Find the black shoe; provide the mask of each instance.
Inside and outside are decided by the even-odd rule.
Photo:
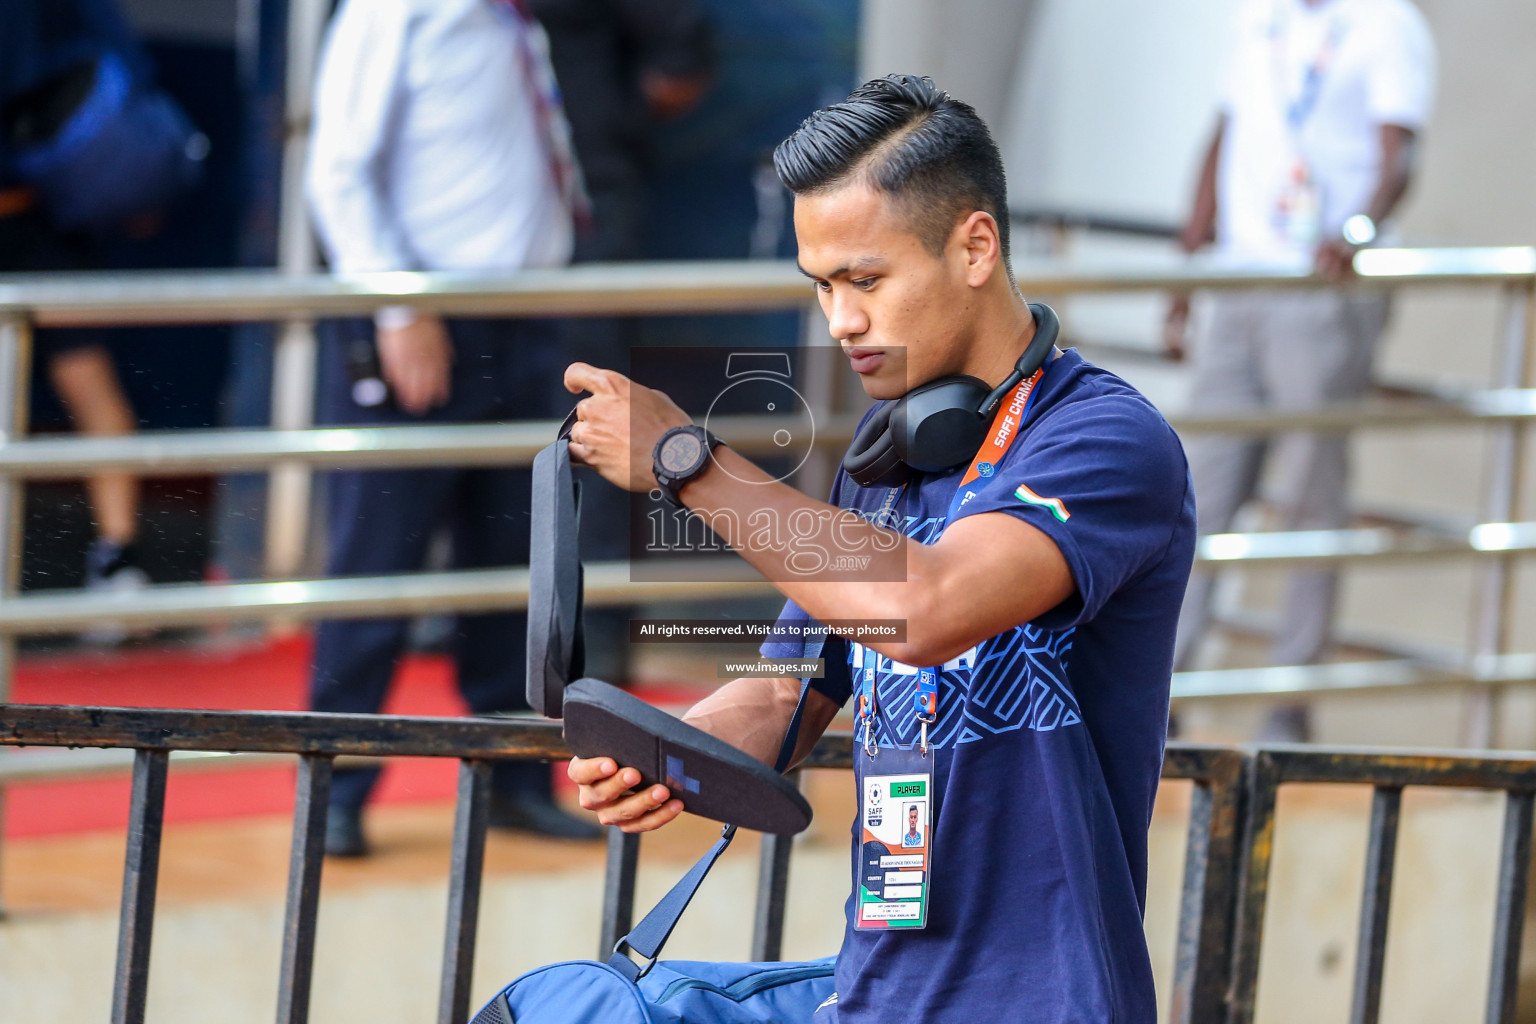
[[[362,828],[360,809],[334,806],[328,807],[324,840],[324,851],[329,856],[355,858],[366,856],[369,850]]]
[[[526,832],[546,837],[588,841],[600,839],[605,835],[604,829],[594,821],[569,814],[547,798],[525,797],[493,797],[489,810],[488,824],[492,828]]]

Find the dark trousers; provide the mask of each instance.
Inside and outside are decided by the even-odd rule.
[[[529,541],[530,474],[527,469],[438,468],[333,472],[328,475],[329,575],[380,575],[421,570],[433,535],[446,529],[452,544],[451,567],[461,569],[527,565]],[[573,402],[559,383],[563,364],[551,325],[533,321],[458,320],[448,322],[455,353],[450,402],[422,417],[411,417],[391,407],[364,409],[353,403],[345,350],[372,326],[354,320],[327,325],[323,337],[319,408],[321,421],[336,425],[464,422],[551,418]],[[408,619],[363,619],[325,622],[316,631],[312,678],[312,706],[316,711],[378,713],[407,642]],[[473,713],[525,709],[526,616],[520,612],[458,616],[452,642],[459,688]],[[547,764],[503,762],[494,768],[492,788],[497,797],[548,796],[551,781]],[[377,768],[336,771],[330,800],[337,806],[360,808],[377,778]]]

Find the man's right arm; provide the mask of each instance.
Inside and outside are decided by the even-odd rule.
[[[316,78],[313,127],[306,173],[306,192],[334,271],[346,273],[419,269],[384,185],[386,163],[401,104],[410,18],[405,3],[371,0],[345,0],[330,25]]]
[[[768,677],[735,679],[693,706],[683,720],[767,763],[774,764],[797,705],[801,684],[797,678]],[[626,832],[646,832],[663,826],[682,812],[682,802],[671,798],[670,790],[661,783],[636,792],[641,776],[636,768],[616,764],[612,758],[575,758],[568,768],[569,777],[578,784],[581,807],[596,812],[603,825],[616,825]],[[837,714],[838,706],[830,699],[813,689],[808,696],[791,765],[806,757]]]
[[[1214,238],[1217,210],[1217,182],[1221,146],[1226,124],[1226,115],[1222,114],[1218,120],[1203,160],[1189,219],[1179,237],[1180,248],[1187,254],[1192,254]],[[1189,293],[1178,293],[1173,296],[1164,329],[1164,345],[1166,354],[1174,360],[1183,359],[1189,311]]]

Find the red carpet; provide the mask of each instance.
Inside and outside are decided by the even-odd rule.
[[[161,649],[27,659],[19,666],[12,700],[27,703],[215,709],[300,710],[305,708],[310,644],[304,636],[287,640],[216,652],[189,652]],[[126,827],[131,780],[124,774],[77,779],[18,783],[6,789],[4,823],[7,838]],[[165,814],[168,821],[188,821],[292,811],[294,770],[285,766],[178,771],[171,770]],[[397,714],[456,715],[466,711],[454,685],[452,663],[444,656],[413,656],[403,665],[384,711]],[[455,787],[456,763],[447,759],[395,759],[387,767],[375,798],[386,803],[451,799]]]

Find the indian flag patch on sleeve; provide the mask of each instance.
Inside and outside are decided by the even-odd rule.
[[[1047,509],[1058,521],[1065,522],[1070,518],[1070,513],[1060,499],[1041,497],[1025,485],[1021,484],[1015,492],[1015,496],[1023,502]]]

